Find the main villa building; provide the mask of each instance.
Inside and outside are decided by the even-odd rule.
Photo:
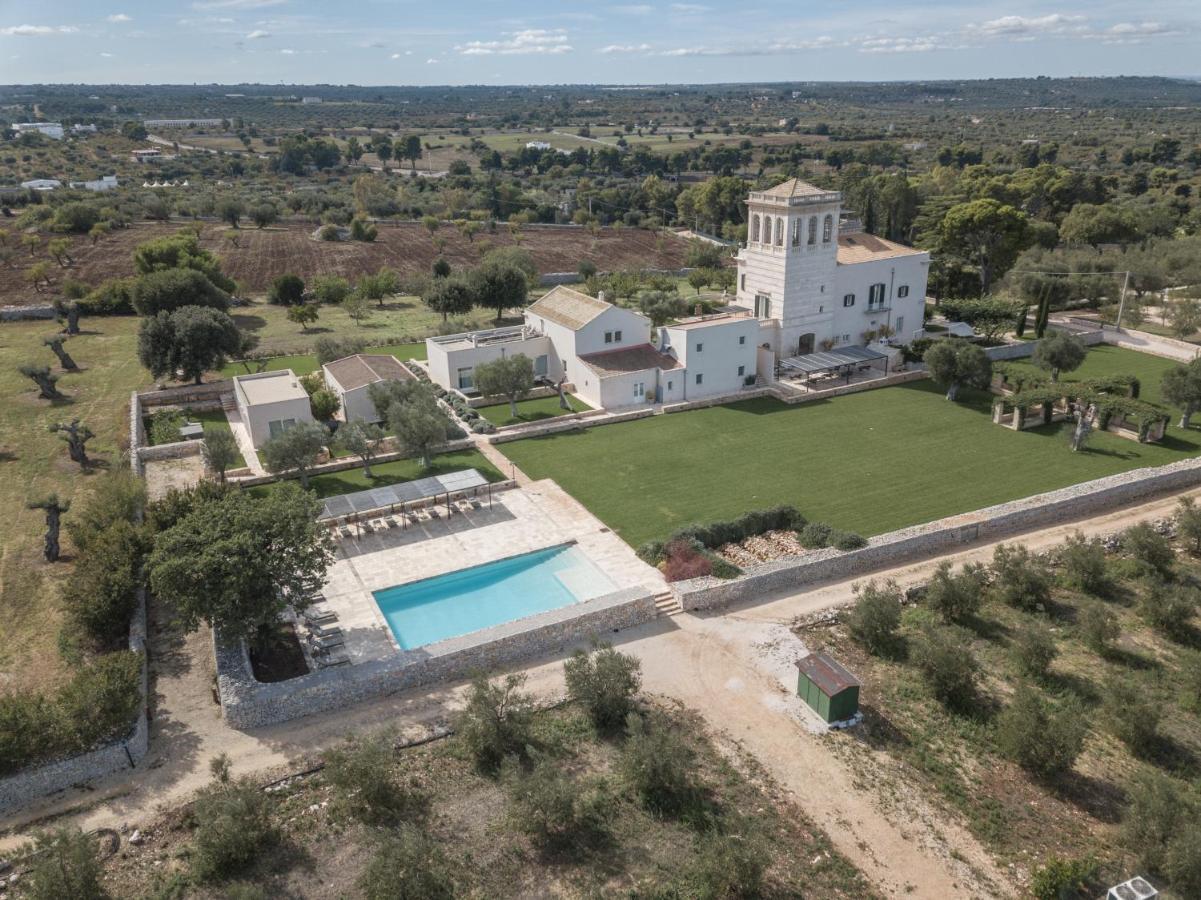
[[[533,361],[536,374],[554,382],[568,380],[578,396],[595,407],[611,409],[650,403],[673,403],[731,394],[758,381],[772,381],[789,359],[826,350],[883,342],[906,343],[921,335],[930,254],[859,231],[841,230],[841,194],[792,179],[770,189],[751,192],[748,198],[748,240],[737,256],[737,288],[731,303],[718,313],[681,319],[656,330],[642,314],[560,285],[526,308],[522,325],[427,339],[430,377],[447,389],[474,392],[474,366],[508,355],[524,354]]]

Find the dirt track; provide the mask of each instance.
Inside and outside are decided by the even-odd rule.
[[[917,797],[883,799],[858,781],[793,696],[792,666],[803,647],[787,627],[800,616],[850,602],[853,580],[818,585],[799,593],[771,597],[719,613],[664,618],[616,636],[621,649],[640,657],[646,691],[673,698],[700,712],[719,740],[739,742],[888,897],[1009,897],[1018,891],[961,823]],[[229,753],[238,774],[300,768],[304,760],[347,734],[388,724],[414,737],[445,723],[460,701],[464,685],[447,685],[393,696],[342,711],[246,733],[226,728],[212,697],[212,656],[209,635],[200,632],[181,640],[156,622],[151,635],[156,689],[151,754],[135,775],[116,776],[87,793],[75,791],[40,805],[24,817],[53,815],[89,805],[69,817],[88,828],[145,825],[160,804],[177,802],[208,781],[208,761],[219,752]],[[1076,529],[1094,535],[1119,530],[1139,520],[1169,515],[1177,497],[1167,497],[1081,522],[1030,533],[1020,540],[1033,550],[1054,545]],[[563,692],[561,656],[528,666],[529,689],[542,698],[554,698]],[[904,586],[927,579],[938,560],[930,559],[871,575],[895,578]],[[947,558],[960,562],[989,559],[994,545],[979,545]],[[12,837],[0,841],[0,853],[14,845]]]
[[[309,237],[316,225],[288,225],[259,230],[252,226],[242,227],[236,247],[225,240],[226,225],[205,222],[200,243],[220,256],[225,270],[247,293],[265,293],[273,278],[289,272],[307,279],[319,274],[336,274],[351,278],[389,266],[405,275],[426,274],[440,254],[458,271],[476,265],[486,250],[519,244],[531,254],[540,273],[575,272],[583,259],[609,270],[636,268],[681,268],[687,251],[686,242],[670,233],[658,233],[634,228],[600,229],[594,234],[579,226],[532,226],[523,228],[518,239],[502,224],[494,232],[482,231],[470,242],[453,225],[445,224],[433,235],[420,223],[380,224],[376,242],[322,242]],[[166,224],[143,223],[111,234],[94,246],[86,237],[75,238],[72,253],[76,262],[65,270],[52,263],[54,281],[70,276],[94,285],[108,278],[131,275],[133,248],[148,239],[178,231],[186,222]],[[44,250],[38,256],[18,255],[14,268],[0,268],[0,297],[5,305],[44,303],[54,292],[38,294],[25,282],[25,268],[47,256]]]

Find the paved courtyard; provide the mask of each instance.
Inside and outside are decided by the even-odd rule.
[[[399,650],[371,592],[573,541],[619,590],[638,586],[659,593],[666,585],[660,573],[640,560],[631,548],[552,481],[542,480],[519,488],[493,493],[491,509],[485,499],[481,508],[447,517],[443,506],[440,519],[338,540],[337,558],[328,573],[324,605],[338,616],[336,625],[344,632],[347,654],[353,664],[383,658]]]

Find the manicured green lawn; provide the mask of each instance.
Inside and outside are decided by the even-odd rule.
[[[317,370],[319,366],[315,355],[287,355],[267,358],[265,371],[272,371],[290,369],[297,375],[305,375]],[[386,354],[395,356],[398,360],[421,359],[425,358],[425,343],[402,343],[368,348],[363,352],[373,354]],[[240,362],[230,362],[219,371],[222,375],[227,377],[248,374],[247,366]],[[250,372],[257,371],[257,364],[251,364]]]
[[[474,468],[492,482],[504,480],[505,476],[477,450],[467,450],[436,455],[428,469],[422,469],[417,459],[406,459],[372,465],[372,479],[366,478],[361,467],[315,476],[309,479],[309,488],[320,498],[324,498],[412,480],[423,477]],[[272,490],[280,481],[251,488],[252,493],[259,495]]]
[[[510,413],[510,405],[506,403],[476,408],[482,417],[498,426],[537,421],[592,409],[589,405],[572,395],[567,395],[567,401],[572,409],[564,410],[560,408],[558,396],[554,396],[520,401],[517,404],[518,415],[514,419]]]
[[[1153,403],[1163,405],[1160,386],[1164,373],[1180,364],[1176,361],[1109,345],[1098,345],[1090,348],[1082,367],[1061,377],[1063,381],[1082,380],[1120,374],[1132,374],[1140,379],[1140,399]],[[1028,360],[1014,360],[1007,365],[1038,371]]]
[[[1144,445],[1104,433],[1094,433],[1085,451],[1069,451],[1069,425],[1062,423],[1019,433],[991,424],[991,395],[970,391],[963,402],[949,403],[931,382],[920,382],[791,407],[767,398],[498,445],[531,478],[553,478],[631,544],[664,537],[682,524],[732,518],[744,512],[783,503],[795,504],[807,517],[869,536],[1139,467],[1165,464],[1201,453],[1201,430],[1170,429],[1163,445]],[[1149,400],[1157,396],[1158,373],[1171,362],[1109,347],[1093,351],[1083,372],[1132,371],[1142,377]]]

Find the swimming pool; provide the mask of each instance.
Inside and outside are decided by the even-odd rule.
[[[575,545],[560,545],[372,593],[400,648],[411,649],[611,593],[617,588]]]

